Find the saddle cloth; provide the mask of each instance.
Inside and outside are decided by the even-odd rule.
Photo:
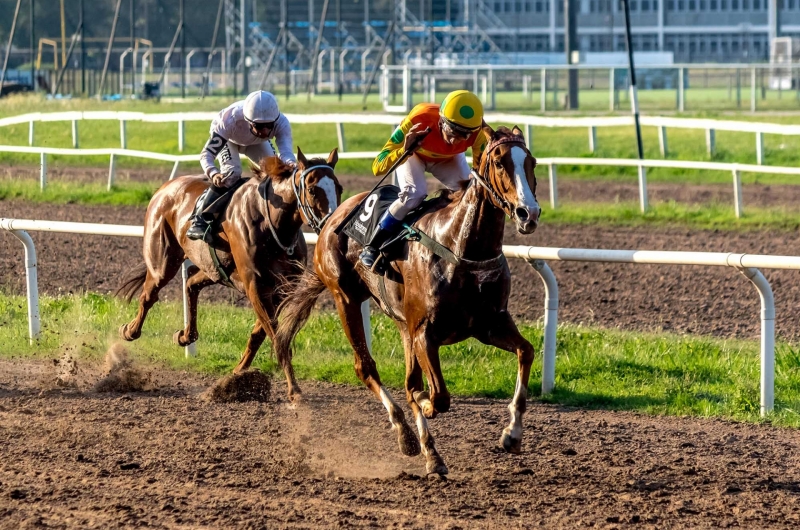
[[[348,236],[364,246],[369,243],[378,226],[380,220],[389,207],[398,197],[400,190],[397,186],[387,185],[378,188],[362,202],[359,208],[359,213],[353,217],[349,223],[345,226],[344,231]]]

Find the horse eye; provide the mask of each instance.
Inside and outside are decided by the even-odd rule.
[[[498,169],[503,169],[503,166],[502,161],[498,160],[496,160],[495,162],[494,160],[495,167]]]

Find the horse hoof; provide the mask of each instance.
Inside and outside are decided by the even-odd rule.
[[[450,472],[441,458],[437,455],[436,457],[428,459],[426,466],[426,470],[428,475],[437,474],[441,476],[446,475]]]
[[[177,330],[173,336],[173,342],[177,345],[183,347],[187,346],[197,341],[197,336],[191,337],[188,341],[184,339],[184,330]]]
[[[417,436],[407,424],[403,423],[400,427],[398,433],[398,441],[401,453],[406,456],[412,457],[421,454],[421,448],[419,440]]]
[[[135,340],[139,335],[138,334],[134,336],[134,335],[128,333],[127,328],[128,328],[128,324],[123,324],[119,329],[119,335],[122,339],[127,341],[131,341]]]
[[[500,444],[507,453],[516,454],[521,454],[521,438],[517,439],[512,437],[510,433],[504,431],[500,440]]]

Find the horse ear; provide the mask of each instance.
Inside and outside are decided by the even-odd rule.
[[[489,125],[484,122],[482,124],[482,131],[485,136],[486,136],[487,140],[491,140],[495,133],[494,129],[492,129]]]
[[[514,125],[512,130],[512,134],[516,136],[524,137],[522,130],[516,125]]]
[[[298,145],[297,158],[297,159],[301,166],[306,167],[308,166],[308,161],[304,154],[302,152],[299,146]]]
[[[327,165],[331,167],[332,168],[334,168],[339,159],[338,156],[338,148],[334,148],[330,153],[328,158],[327,161]]]

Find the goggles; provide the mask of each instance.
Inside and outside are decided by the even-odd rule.
[[[440,122],[442,130],[448,135],[460,138],[465,139],[480,129],[480,126],[472,129],[461,126],[450,121],[443,117],[440,117]]]
[[[276,124],[277,120],[270,122],[256,122],[248,120],[248,122],[255,130],[260,132],[273,130]]]

